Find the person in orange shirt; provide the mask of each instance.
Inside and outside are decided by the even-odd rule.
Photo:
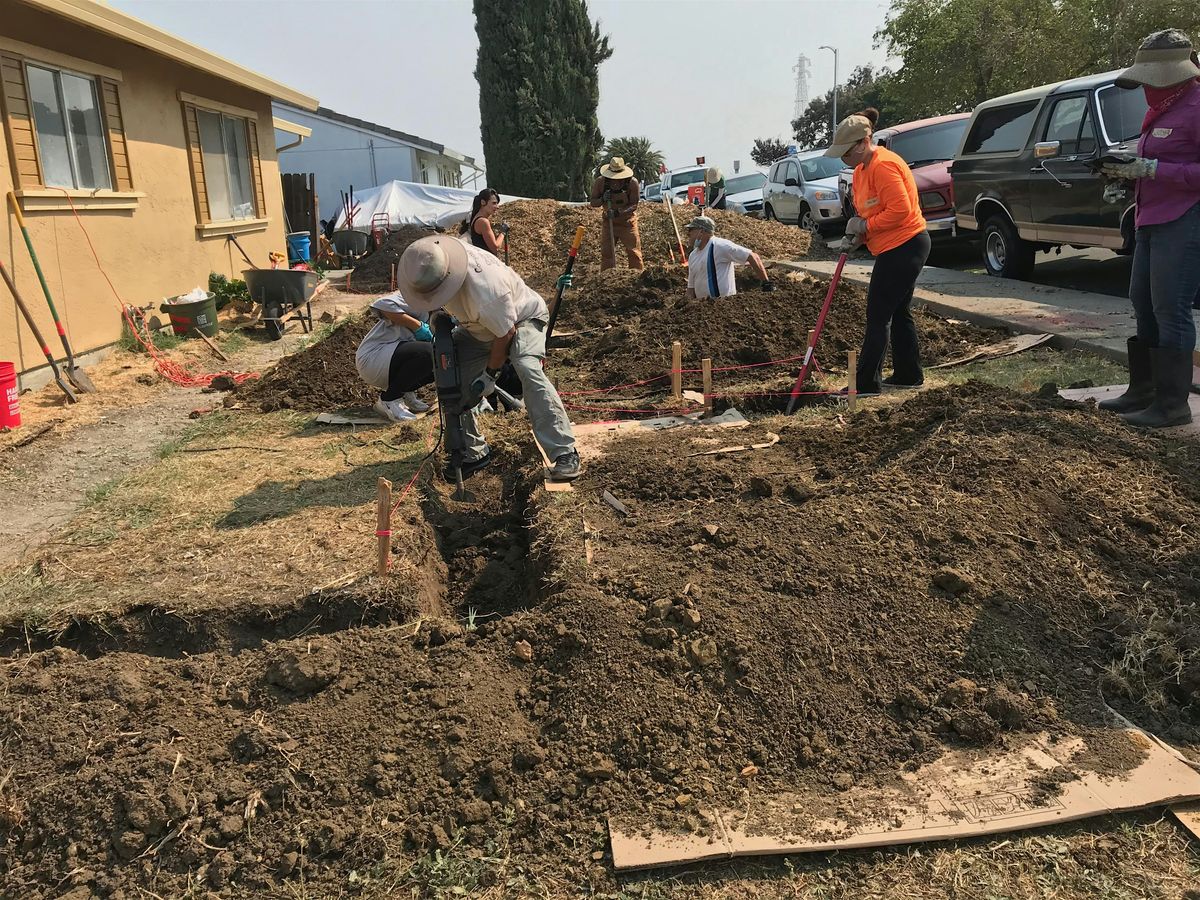
[[[931,246],[914,179],[906,162],[897,153],[871,143],[879,112],[872,107],[845,118],[837,127],[832,144],[824,156],[840,158],[853,169],[853,198],[857,215],[847,220],[846,236],[865,245],[876,258],[868,287],[866,332],[858,360],[856,387],[860,394],[880,393],[882,386],[915,387],[923,383],[917,332],[910,310],[916,280],[928,257]],[[890,336],[894,374],[881,382],[883,360]]]

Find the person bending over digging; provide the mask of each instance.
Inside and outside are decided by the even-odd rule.
[[[629,269],[640,270],[644,269],[637,215],[640,187],[632,168],[626,165],[622,157],[613,157],[610,162],[602,166],[589,194],[590,205],[594,208],[603,208],[603,215],[612,222],[604,221],[601,227],[601,270],[615,268],[616,260],[614,242],[619,242],[626,251]]]
[[[429,313],[412,310],[399,291],[373,301],[370,308],[380,319],[362,340],[356,353],[355,364],[360,377],[368,384],[380,390],[382,394],[373,406],[376,411],[390,420],[399,422],[416,418],[416,413],[427,411],[430,407],[415,395],[416,389],[433,382],[432,334],[428,325]]]
[[[845,236],[864,244],[876,258],[868,285],[866,333],[858,359],[856,382],[859,394],[878,394],[881,390],[882,365],[890,334],[894,372],[883,384],[896,387],[915,387],[924,383],[916,328],[910,309],[916,282],[930,252],[931,243],[920,207],[914,176],[906,162],[893,151],[873,144],[871,139],[879,114],[873,107],[845,118],[837,127],[832,145],[823,155],[841,159],[845,165],[853,168],[853,199],[857,214],[846,222]]]
[[[688,258],[688,284],[686,296],[690,299],[729,296],[737,293],[734,266],[748,263],[754,275],[762,282],[761,289],[765,291],[774,291],[775,287],[769,278],[761,258],[752,251],[731,241],[714,236],[716,226],[714,220],[707,216],[698,216],[687,225],[687,234],[693,248]]]
[[[449,236],[432,236],[416,241],[405,250],[398,265],[398,282],[411,307],[430,312],[443,307],[459,322],[454,335],[461,384],[470,386],[473,394],[486,397],[494,393],[496,381],[506,360],[511,362],[522,385],[524,401],[538,442],[552,463],[550,479],[569,482],[582,473],[572,427],[560,398],[543,370],[548,312],[544,299],[524,283],[520,276],[491,253]],[[465,422],[466,445],[461,476],[468,477],[491,463],[492,452],[479,430],[474,409]]]

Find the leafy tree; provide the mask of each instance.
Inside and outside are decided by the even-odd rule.
[[[608,162],[614,156],[623,158],[625,162],[633,171],[640,184],[645,184],[658,181],[660,177],[660,167],[664,162],[663,154],[653,148],[649,139],[645,137],[619,137],[610,139],[606,143],[601,156],[602,164]]]
[[[884,25],[876,34],[877,43],[904,62],[884,87],[888,105],[908,119],[971,109],[984,100],[1030,87],[1118,68],[1130,62],[1139,43],[1149,32],[1175,26],[1195,34],[1200,20],[1200,5],[1191,0],[1141,0],[1136,5],[1118,0],[892,0]]]
[[[764,167],[787,154],[787,145],[781,140],[777,138],[755,139],[750,155],[753,162],[760,167]]]
[[[519,3],[473,0],[479,49],[475,75],[480,87],[481,134],[490,186],[505,193],[560,199],[584,199],[594,176],[593,164],[602,143],[596,112],[599,94],[598,66],[613,55],[607,39],[590,19],[586,0],[523,0]]]
[[[895,104],[890,103],[885,92],[889,83],[895,76],[885,69],[877,73],[870,65],[855,68],[845,83],[839,86],[837,107],[839,119],[867,107],[874,107],[880,110],[880,127],[905,121],[905,117],[898,117]],[[811,101],[800,118],[792,122],[795,140],[803,148],[816,148],[827,146],[831,140],[833,90]]]

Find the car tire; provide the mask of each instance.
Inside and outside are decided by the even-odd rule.
[[[1031,276],[1035,261],[1036,245],[1020,238],[1015,227],[1006,217],[997,215],[987,220],[982,233],[982,253],[985,266],[989,274],[995,277],[1023,280]]]
[[[772,206],[769,203],[764,205],[763,218],[767,221],[778,221]]]
[[[798,220],[797,224],[801,229],[806,231],[815,238],[819,237],[821,232],[820,224],[813,214],[811,209],[806,203],[802,203],[799,210]]]

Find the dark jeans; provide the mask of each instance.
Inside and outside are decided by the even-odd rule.
[[[894,379],[897,383],[915,385],[923,382],[917,333],[910,309],[916,280],[930,253],[931,241],[928,233],[922,232],[905,243],[878,256],[874,264],[868,289],[866,331],[857,366],[857,390],[864,393],[879,392],[881,388],[881,369],[890,334]]]
[[[434,381],[432,343],[413,340],[399,343],[392,355],[389,367],[389,381],[387,390],[381,393],[381,399],[388,401],[398,399],[404,394]]]
[[[1172,222],[1143,226],[1137,229],[1129,295],[1136,315],[1138,340],[1148,346],[1180,351],[1192,351],[1196,344],[1196,331],[1192,311],[1194,302],[1200,297],[1200,203]]]

